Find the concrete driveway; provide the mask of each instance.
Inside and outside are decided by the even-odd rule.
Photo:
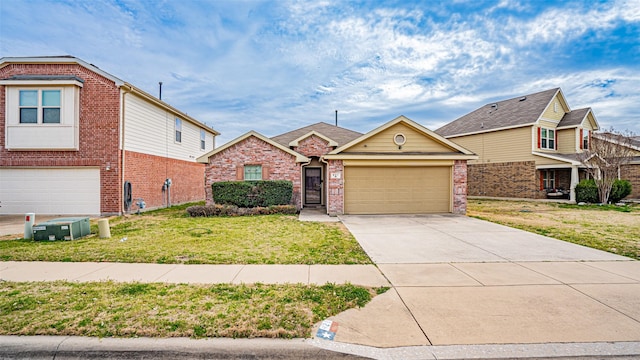
[[[640,262],[627,258],[463,216],[447,215],[418,215],[414,216],[344,216],[340,218],[394,287],[361,309],[353,309],[331,318],[340,325],[335,341],[376,347],[427,346],[433,351],[434,346],[504,344],[575,344],[574,349],[585,349],[594,344],[623,342],[637,344],[640,340]]]
[[[347,216],[340,217],[343,222],[376,264],[486,262],[531,261],[579,261],[630,260],[627,258],[500,225],[468,217],[449,214],[432,215]]]

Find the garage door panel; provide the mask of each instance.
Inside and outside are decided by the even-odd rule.
[[[41,214],[85,214],[89,215],[100,214],[100,170],[96,168],[71,168],[61,169],[49,168],[35,169],[0,169],[0,214],[23,214],[29,212],[33,212]]]
[[[437,213],[450,211],[451,193],[451,167],[345,167],[345,212],[353,214],[404,213]]]

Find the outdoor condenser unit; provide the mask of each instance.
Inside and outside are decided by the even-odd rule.
[[[43,241],[47,240],[51,241],[58,240],[74,240],[90,234],[90,223],[88,217],[71,217],[69,218],[56,218],[33,226],[33,239],[37,241]]]

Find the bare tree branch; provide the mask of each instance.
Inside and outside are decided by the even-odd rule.
[[[635,153],[633,146],[633,133],[628,131],[619,132],[612,128],[600,133],[594,133],[589,148],[578,154],[578,159],[585,167],[587,172],[595,181],[598,190],[601,203],[607,203],[614,182],[619,176],[620,167],[629,163],[632,159]]]

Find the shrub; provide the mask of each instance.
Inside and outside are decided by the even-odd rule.
[[[238,207],[234,205],[227,205],[216,204],[212,205],[205,205],[189,206],[186,210],[191,217],[201,217],[224,216],[235,216],[258,215],[283,214],[288,214],[290,215],[297,214],[297,208],[292,205],[275,205],[267,207],[258,207],[248,208]]]
[[[257,207],[267,207],[277,205],[286,205],[290,203],[293,195],[293,184],[289,181],[280,180],[268,181],[258,180],[260,181],[232,181],[216,182],[212,184],[213,199],[216,204],[222,204],[233,205],[244,208]]]
[[[575,188],[576,200],[578,202],[595,203],[599,203],[598,189],[593,179],[587,179],[580,181]]]
[[[612,187],[609,198],[609,202],[616,203],[623,199],[627,196],[632,192],[632,186],[629,180],[615,180]]]

